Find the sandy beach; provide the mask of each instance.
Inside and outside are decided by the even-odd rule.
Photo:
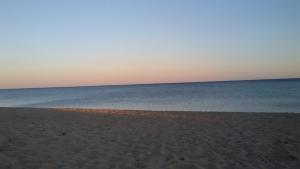
[[[194,112],[162,112],[115,110],[69,109],[42,109],[20,108],[0,108],[0,169],[144,169],[261,169],[296,169],[300,167],[300,114],[292,113],[240,113]]]

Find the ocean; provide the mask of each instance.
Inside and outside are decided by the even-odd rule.
[[[90,108],[113,109],[148,110],[177,111],[211,111],[234,112],[300,112],[300,79],[283,79],[281,80],[264,80],[242,81],[210,82],[177,83],[173,84],[154,84],[132,85],[106,86],[76,87],[48,88],[26,89],[4,89],[0,90],[0,107],[24,107],[47,108]]]

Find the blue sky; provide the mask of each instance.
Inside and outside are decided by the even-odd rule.
[[[118,84],[147,83],[247,79],[300,77],[300,1],[294,0],[255,0],[251,1],[233,0],[137,0],[112,0],[108,1],[94,0],[48,0],[12,0],[10,1],[0,1],[0,80],[0,88],[64,86]]]

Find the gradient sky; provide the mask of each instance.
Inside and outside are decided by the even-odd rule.
[[[41,0],[0,0],[0,88],[46,87],[57,86],[95,85],[118,84],[198,81],[227,80],[300,77],[300,0],[294,0],[163,0]]]

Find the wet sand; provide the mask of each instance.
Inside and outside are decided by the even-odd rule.
[[[64,109],[1,108],[0,109],[0,169],[144,169],[261,169],[296,169],[300,167],[300,114],[290,113],[247,113],[203,112],[162,112],[115,110]]]

